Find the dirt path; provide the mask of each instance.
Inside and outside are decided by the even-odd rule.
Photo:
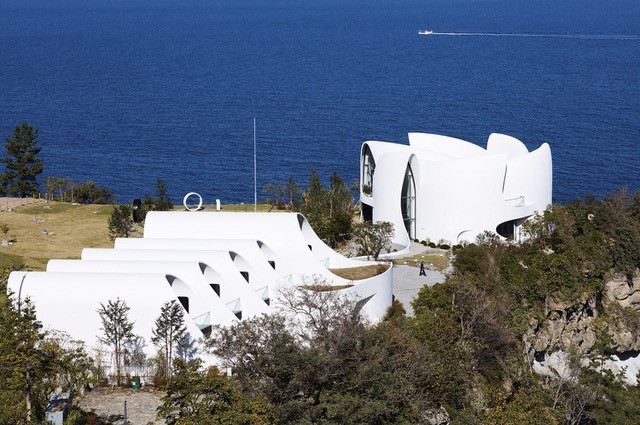
[[[124,419],[124,402],[127,401],[127,424],[132,425],[164,424],[166,422],[156,419],[156,409],[161,403],[161,398],[164,394],[163,392],[145,388],[139,390],[125,389],[95,388],[80,398],[77,404],[84,412],[93,412],[102,420],[110,424],[117,424],[121,425],[125,424]]]

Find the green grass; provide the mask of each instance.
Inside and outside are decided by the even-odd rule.
[[[445,250],[441,252],[433,253],[424,253],[409,257],[394,259],[393,263],[397,265],[407,265],[415,267],[419,267],[420,263],[424,262],[425,266],[432,264],[437,270],[441,271],[445,269],[449,264],[450,260],[449,255]]]

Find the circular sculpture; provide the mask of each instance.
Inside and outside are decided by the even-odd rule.
[[[189,192],[184,196],[183,200],[183,204],[186,210],[189,211],[197,211],[201,209],[202,207],[203,202],[202,198],[198,193],[194,192]],[[189,205],[187,202],[189,197],[193,196],[192,195],[196,196],[198,198],[198,202],[197,206],[193,205]]]

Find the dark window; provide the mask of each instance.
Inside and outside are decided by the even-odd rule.
[[[512,239],[514,238],[516,221],[514,220],[509,220],[511,221],[504,222],[498,225],[496,229],[496,233],[497,233],[501,236],[507,239]]]
[[[241,274],[247,282],[248,284],[249,282],[249,272],[245,271],[242,271],[240,272]]]
[[[373,207],[365,203],[362,203],[362,215],[363,221],[368,222],[372,222],[373,214]]]
[[[242,320],[242,311],[237,311],[239,312],[235,312],[234,315],[240,320]]]
[[[270,306],[270,299],[268,298],[263,300],[265,301],[264,302],[268,305]]]
[[[274,270],[276,269],[276,265],[275,261],[271,260],[268,260],[268,262]]]
[[[313,247],[312,249],[312,245],[308,245],[309,250],[312,251]]]
[[[220,296],[220,284],[213,283],[209,285],[217,295]]]
[[[178,299],[186,311],[188,314],[189,312],[189,298],[184,296],[179,296]]]

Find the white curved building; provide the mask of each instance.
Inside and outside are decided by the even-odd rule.
[[[145,352],[151,356],[156,349],[150,344],[153,326],[164,302],[176,300],[182,305],[190,334],[196,340],[210,332],[212,325],[226,326],[248,318],[270,313],[278,300],[280,287],[311,285],[317,277],[328,285],[336,287],[334,292],[353,297],[364,316],[375,322],[382,318],[392,302],[392,268],[368,279],[353,281],[337,276],[330,270],[378,264],[348,259],[333,251],[320,240],[302,215],[294,213],[158,212],[149,212],[146,217],[144,238],[116,240],[114,249],[84,248],[80,260],[49,260],[46,272],[12,272],[7,285],[19,299],[31,298],[35,305],[38,318],[46,328],[64,331],[75,339],[84,340],[90,348],[100,349],[98,342],[101,324],[97,310],[101,303],[120,298],[130,307],[129,319],[135,322],[134,332],[146,340]],[[201,354],[206,362],[215,361]]]
[[[360,198],[362,209],[362,219],[366,221],[389,221],[395,225],[394,244],[407,248],[414,239],[454,244],[464,241],[472,241],[484,231],[491,231],[505,238],[521,240],[521,223],[537,212],[543,212],[552,201],[552,161],[550,147],[546,142],[530,153],[522,142],[510,136],[495,133],[490,135],[486,149],[462,140],[444,136],[424,133],[409,133],[409,145],[377,141],[368,141],[362,144],[360,162]]]

